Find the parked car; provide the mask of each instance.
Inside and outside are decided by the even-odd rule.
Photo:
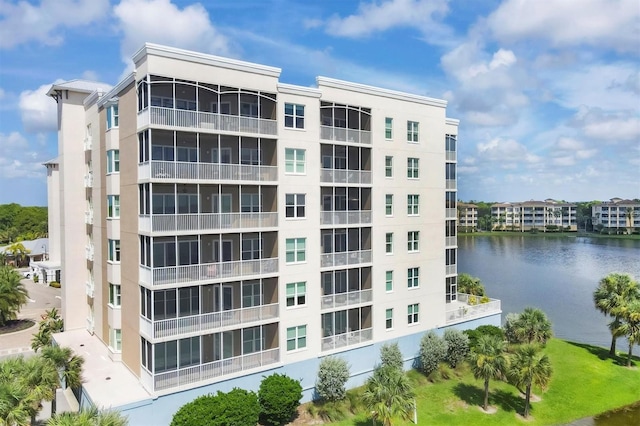
[[[30,279],[32,276],[32,271],[27,271],[22,273],[24,278]]]

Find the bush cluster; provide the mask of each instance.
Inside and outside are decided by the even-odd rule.
[[[209,394],[197,398],[193,401],[182,406],[174,415],[170,426],[184,426],[199,425],[222,426],[249,425],[256,425],[259,419],[260,409],[257,395],[253,392],[237,388],[234,388],[231,392],[225,393],[219,391],[216,395]]]
[[[401,352],[397,343],[392,344],[388,343],[382,346],[380,350],[381,366],[387,366],[403,371],[404,360]]]
[[[462,331],[455,329],[447,329],[444,333],[444,340],[446,343],[446,351],[445,360],[451,368],[455,368],[460,363],[469,355],[469,338]]]
[[[447,345],[444,339],[439,336],[433,331],[430,331],[422,337],[420,344],[420,357],[421,367],[423,371],[427,376],[438,369],[439,364],[444,360],[447,353]]]
[[[283,425],[291,421],[295,416],[302,394],[302,387],[299,381],[290,378],[286,375],[282,375],[275,373],[264,378],[261,383],[258,394],[258,399],[260,406],[260,418],[261,422],[269,425]]]
[[[329,401],[336,401],[344,399],[346,395],[346,390],[345,385],[348,380],[350,375],[349,370],[349,366],[344,359],[336,357],[327,357],[322,359],[319,368],[316,384],[316,391],[322,400]]]

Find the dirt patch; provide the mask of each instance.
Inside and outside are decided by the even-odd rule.
[[[307,410],[307,403],[299,406],[297,410],[298,414],[295,420],[288,425],[293,426],[316,425],[325,424],[322,420],[318,418],[314,418]]]
[[[497,407],[489,405],[486,411],[482,406],[480,406],[477,408],[482,412],[486,414],[495,414],[497,411]]]
[[[0,335],[12,333],[29,329],[30,328],[35,325],[35,321],[28,319],[20,319],[16,320],[11,320],[6,323],[4,327],[0,327]]]

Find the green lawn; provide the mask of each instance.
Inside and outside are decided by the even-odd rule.
[[[534,390],[535,394],[541,396],[541,401],[532,403],[529,421],[524,421],[517,415],[523,412],[524,401],[513,386],[493,380],[490,384],[490,404],[498,409],[495,414],[485,414],[479,408],[483,399],[483,383],[474,379],[467,366],[462,369],[460,376],[437,383],[429,383],[420,373],[413,371],[408,373],[416,385],[418,408],[418,424],[433,425],[503,425],[523,424],[530,425],[547,425],[562,424],[636,402],[640,399],[640,378],[639,359],[635,359],[636,367],[630,369],[625,367],[626,358],[609,359],[607,349],[581,344],[552,339],[545,350],[550,358],[554,370],[552,380],[546,392]],[[373,424],[362,414],[335,424],[364,426]],[[411,422],[397,421],[396,425],[411,425]]]

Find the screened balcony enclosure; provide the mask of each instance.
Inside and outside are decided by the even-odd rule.
[[[332,267],[337,266],[352,265],[371,262],[371,228],[347,228],[321,229],[321,267]]]
[[[333,102],[321,101],[320,118],[321,130],[320,139],[329,140],[365,144],[371,144],[371,109],[363,107],[334,103]]]
[[[323,336],[321,346],[321,351],[328,351],[362,343],[372,340],[372,306],[364,306],[366,307],[354,308],[322,314],[321,320]]]
[[[371,185],[371,149],[354,146],[337,145],[321,144],[321,182],[326,183],[366,184]]]
[[[353,187],[321,187],[321,198],[322,202],[321,211],[321,225],[340,225],[371,224],[371,188]]]
[[[322,294],[321,301],[321,309],[330,309],[363,303],[368,303],[372,302],[372,278],[371,267],[364,267],[322,272],[321,275]]]

